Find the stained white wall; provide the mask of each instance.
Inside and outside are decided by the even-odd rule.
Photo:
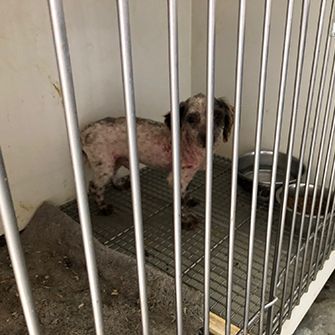
[[[0,140],[5,160],[20,228],[24,227],[36,208],[46,199],[58,204],[74,197],[74,187],[58,79],[47,4],[46,0],[0,1],[0,91]],[[72,59],[79,117],[81,125],[105,116],[116,116],[123,114],[123,97],[120,67],[119,42],[117,30],[116,1],[102,0],[65,0],[64,5]],[[166,0],[137,0],[130,2],[137,107],[138,115],[159,120],[169,108],[167,29]],[[191,65],[190,61],[191,41],[191,0],[185,0],[180,3],[180,81],[181,97],[184,98],[190,95]]]

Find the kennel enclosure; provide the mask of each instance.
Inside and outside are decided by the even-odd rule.
[[[61,206],[62,210],[81,224],[96,334],[104,334],[104,324],[98,276],[92,240],[94,236],[106,246],[137,258],[138,275],[143,334],[150,334],[150,321],[148,309],[145,264],[151,264],[175,278],[176,306],[176,324],[170,327],[179,334],[183,334],[183,301],[182,282],[203,293],[203,334],[209,334],[215,317],[220,316],[220,333],[225,334],[292,334],[335,267],[334,191],[335,161],[333,138],[335,128],[334,93],[335,71],[334,38],[334,1],[288,0],[285,8],[286,14],[281,20],[282,43],[280,47],[279,75],[270,81],[276,85],[275,117],[267,117],[266,101],[269,83],[271,55],[271,25],[275,19],[274,1],[268,0],[262,1],[263,8],[256,19],[262,18],[260,52],[255,52],[259,63],[255,104],[255,141],[250,147],[253,153],[249,188],[239,179],[243,115],[248,112],[243,104],[245,75],[249,65],[245,48],[249,36],[247,14],[253,5],[244,0],[240,0],[235,23],[237,30],[235,72],[233,83],[235,114],[231,159],[213,155],[213,122],[215,87],[216,79],[222,75],[216,68],[219,2],[209,0],[207,4],[206,72],[207,120],[206,172],[199,172],[190,185],[190,191],[201,203],[193,210],[203,223],[191,231],[181,231],[180,154],[179,83],[178,1],[168,0],[166,10],[168,26],[170,103],[172,114],[172,136],[174,181],[173,194],[166,187],[165,174],[148,168],[140,169],[137,153],[135,117],[136,109],[131,30],[131,15],[132,3],[125,0],[116,0],[117,8],[125,107],[127,119],[130,162],[131,190],[122,192],[109,188],[106,195],[114,204],[115,214],[106,221],[101,219],[96,206],[87,195],[83,161],[81,151],[76,101],[63,6],[62,0],[49,0],[50,18],[62,93],[77,199]],[[0,211],[29,333],[40,334],[38,323],[20,244],[4,163],[0,159]],[[262,141],[266,127],[272,127],[272,148],[265,148]],[[266,149],[272,153],[271,167],[262,164],[262,153]],[[292,157],[298,158],[298,173],[292,182]],[[279,171],[279,155],[284,151],[286,159],[283,170]],[[314,7],[318,9],[316,20],[311,19]],[[265,192],[262,186],[265,179],[266,183]],[[312,189],[302,185],[315,185]]]

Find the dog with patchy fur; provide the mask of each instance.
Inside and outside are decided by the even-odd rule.
[[[127,126],[125,117],[112,118],[108,117],[88,125],[81,133],[82,149],[93,172],[93,180],[90,184],[90,191],[94,196],[99,209],[104,216],[112,213],[112,204],[106,204],[104,197],[105,187],[111,182],[116,188],[121,186],[120,179],[115,175],[121,166],[129,168],[128,160],[129,154],[128,149]],[[206,96],[200,93],[180,103],[180,129],[181,143],[180,147],[181,163],[181,188],[183,208],[182,222],[184,227],[192,226],[198,220],[190,213],[186,213],[186,209],[196,204],[187,196],[187,188],[197,171],[205,169],[206,145],[206,117],[207,105]],[[165,115],[165,122],[161,123],[145,119],[137,118],[137,144],[139,161],[148,167],[165,169],[170,172],[167,179],[170,187],[172,187],[172,161],[171,112]],[[214,149],[222,139],[225,143],[228,140],[234,120],[234,108],[222,98],[215,98],[214,105]]]

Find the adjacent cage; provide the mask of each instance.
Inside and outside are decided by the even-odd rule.
[[[166,9],[167,21],[170,107],[171,111],[171,163],[173,193],[167,189],[166,173],[147,167],[140,169],[137,138],[135,89],[132,49],[131,18],[132,3],[126,0],[116,0],[127,132],[131,189],[122,192],[111,187],[106,190],[106,198],[113,202],[115,211],[108,223],[100,218],[98,207],[87,193],[71,62],[62,0],[48,0],[50,17],[65,114],[77,200],[65,203],[59,208],[81,224],[96,334],[104,334],[102,304],[93,242],[93,236],[106,246],[136,258],[141,316],[141,333],[150,335],[150,318],[148,308],[145,264],[150,264],[175,278],[176,321],[171,326],[172,332],[183,335],[183,283],[203,292],[203,325],[198,334],[292,334],[335,268],[334,190],[335,184],[335,154],[334,150],[335,116],[334,96],[335,80],[335,38],[334,0],[303,1],[285,0],[285,15],[275,15],[279,5],[271,0],[258,1],[263,7],[255,11],[255,4],[242,0],[238,0],[238,8],[232,4],[208,0],[206,16],[207,31],[201,38],[206,42],[206,135],[205,171],[198,172],[189,187],[189,193],[200,201],[191,211],[202,222],[191,230],[182,230],[183,210],[181,183],[183,178],[181,159],[183,146],[180,101],[178,1],[168,0]],[[0,151],[0,213],[29,334],[41,334],[35,310],[3,160]],[[215,137],[215,93],[220,79],[233,61],[235,73],[229,81],[234,97],[234,119],[230,158],[214,155]],[[229,5],[235,8],[233,36],[235,40],[230,56],[226,60],[220,44],[227,35],[219,17]],[[259,41],[248,33],[251,25],[258,27]],[[257,81],[250,85],[250,77]]]

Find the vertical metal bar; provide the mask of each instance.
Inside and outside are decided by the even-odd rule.
[[[269,210],[273,211],[273,204],[276,188],[276,180],[278,161],[278,155],[280,147],[280,141],[282,124],[282,120],[284,108],[287,77],[291,36],[293,18],[294,0],[289,0],[287,6],[286,19],[286,23],[282,61],[280,85],[276,126],[274,146],[273,150],[274,154],[272,175],[270,195],[273,198]],[[291,174],[291,167],[293,148],[293,140],[291,146],[288,147],[286,176],[284,190],[284,199],[282,209],[282,213],[279,231],[277,234],[274,257],[269,300],[272,301],[276,298],[276,293],[279,271],[281,255],[285,224],[286,205],[288,192],[288,188]],[[267,327],[268,334],[272,334],[274,314],[274,305],[271,305],[268,312]],[[295,127],[295,121],[291,126],[290,132],[294,133]]]
[[[128,138],[130,169],[132,197],[136,248],[137,265],[142,322],[142,331],[144,335],[149,335],[149,322],[147,301],[146,282],[144,248],[143,231],[141,193],[140,185],[139,164],[137,149],[137,135],[136,122],[135,99],[132,61],[131,42],[129,15],[129,5],[128,0],[117,0],[120,41],[124,95],[126,111]]]
[[[317,255],[316,264],[316,270],[320,262],[322,245],[323,245],[324,233],[328,214],[331,200],[331,196],[334,191],[335,171],[335,156],[334,156],[331,173],[329,191],[327,199],[326,206],[324,213],[324,221],[325,219],[324,225],[322,231],[320,242]],[[329,221],[328,226],[325,243],[323,250],[322,262],[320,265],[321,269],[322,268],[327,256],[327,246],[329,241],[332,223],[331,225],[331,221]],[[317,271],[315,271],[314,276],[314,280],[317,274]]]
[[[312,138],[309,153],[308,165],[307,170],[306,183],[303,208],[302,215],[302,222],[304,222],[306,212],[308,196],[308,192],[312,169],[315,148],[320,118],[320,110],[322,102],[325,83],[325,78],[327,73],[329,53],[330,47],[330,39],[328,37],[322,65],[322,70],[318,94],[317,99],[317,103],[315,116],[314,120]],[[313,193],[312,204],[310,212],[310,219],[308,227],[306,242],[303,258],[302,267],[300,275],[300,281],[298,297],[299,302],[303,291],[303,287],[304,273],[306,264],[312,223],[315,206],[315,202],[317,191],[318,180],[320,173],[320,167],[318,168],[316,174],[314,184],[314,189]],[[326,1],[324,1],[322,7],[323,19],[325,14]],[[308,286],[305,287],[308,289]]]
[[[328,246],[326,244],[325,248],[328,248],[326,254],[327,258],[332,251],[332,248],[334,248],[334,242],[335,227],[335,223],[333,219],[334,218],[335,204],[335,197],[333,193],[333,197],[332,202],[333,200],[332,207],[330,213],[329,223],[330,227],[329,229],[330,235]],[[334,191],[332,192],[335,192],[335,188]]]
[[[207,45],[207,122],[206,155],[206,193],[205,216],[205,247],[204,270],[204,331],[205,335],[209,335],[209,312],[210,308],[209,304],[210,298],[210,257],[211,235],[212,203],[212,190],[213,168],[213,136],[214,114],[214,98],[215,76],[215,12],[216,0],[208,0]]]
[[[295,79],[293,103],[293,107],[290,124],[290,131],[289,135],[287,153],[292,153],[292,149],[294,144],[295,133],[296,127],[296,122],[300,93],[302,74],[304,57],[306,42],[306,36],[308,25],[308,19],[310,7],[310,0],[304,0],[301,13],[300,25],[299,42]],[[286,301],[285,302],[289,275],[288,269],[290,268],[291,256],[293,246],[295,227],[295,216],[294,214],[291,226],[289,244],[288,246],[286,262],[286,269],[283,288],[280,311],[279,332],[280,332],[283,319],[283,313]],[[299,188],[302,174],[303,165],[303,161],[300,160],[299,170],[297,182],[297,189]],[[286,208],[283,201],[282,214],[281,220],[286,213],[287,212],[283,209]],[[295,202],[295,206],[297,205],[297,202]],[[295,207],[295,213],[297,208]],[[287,203],[287,199],[285,203]]]
[[[332,150],[332,146],[331,146],[334,136],[335,127],[332,127],[331,130],[327,148],[326,160],[324,166],[322,173],[321,189],[319,203],[319,207],[317,213],[317,218],[315,227],[314,232],[314,236],[312,250],[309,263],[308,277],[307,282],[307,286],[309,286],[311,279],[311,275],[315,251],[321,216],[323,200],[325,192],[326,183],[331,155]],[[326,109],[321,137],[321,142],[317,160],[317,174],[314,185],[318,185],[317,179],[321,166],[322,157],[326,140],[326,136],[330,113],[331,108],[331,104],[333,96],[333,92],[335,76],[335,55],[333,55],[333,62],[331,72],[332,74],[327,99]],[[325,213],[324,220],[321,235],[319,247],[319,251],[316,258],[319,258],[321,250],[320,247],[321,247],[324,236],[327,218]],[[331,14],[329,22],[329,30],[331,27],[332,20],[331,20],[334,7],[334,1],[332,1],[332,7]],[[318,264],[317,262],[314,274],[314,278],[316,277]],[[314,219],[311,214],[310,225]],[[316,187],[313,196],[316,195]],[[329,35],[330,37],[330,29],[329,31]],[[332,37],[328,38],[332,39]]]
[[[271,8],[272,0],[267,0],[265,3],[264,16],[265,14],[263,29],[263,38],[262,51],[261,66],[259,90],[258,103],[258,108],[256,128],[255,141],[254,159],[253,182],[250,225],[248,255],[248,266],[246,282],[245,306],[244,317],[244,334],[247,334],[249,317],[249,311],[250,293],[252,276],[253,254],[255,229],[257,209],[258,189],[259,163],[260,152],[262,136],[263,123],[265,96],[268,55],[268,51],[270,27]]]
[[[333,214],[333,206],[330,212],[329,211],[330,204],[333,197],[335,200],[334,193],[335,190],[334,187],[331,186],[334,185],[335,179],[335,155],[334,157],[332,169],[330,181],[329,193],[327,199],[325,214],[329,212],[329,223],[328,230],[324,247],[323,255],[322,260],[322,265],[323,265],[329,252],[328,247],[331,241],[331,237],[333,225],[333,220],[332,222]],[[333,121],[335,121],[335,111],[334,109],[334,114]]]
[[[236,76],[235,97],[235,120],[234,125],[233,148],[232,168],[231,191],[230,221],[229,232],[229,245],[227,281],[226,320],[226,327],[225,334],[230,335],[231,331],[232,288],[233,282],[234,252],[236,217],[237,187],[238,167],[239,145],[240,122],[243,78],[244,49],[245,41],[245,33],[246,11],[246,0],[240,0],[239,5],[238,41],[236,65],[236,71],[235,78]]]
[[[63,4],[62,0],[48,0],[56,55],[60,80],[61,84],[67,129],[75,182],[80,221],[81,225],[83,242],[89,282],[94,318],[96,333],[100,335],[104,334],[103,325],[102,308],[99,287],[91,224],[85,180],[78,122],[77,111],[73,81],[71,63],[65,23]]]
[[[308,93],[307,104],[306,112],[304,121],[303,132],[300,148],[300,159],[298,175],[296,185],[295,199],[294,203],[292,223],[292,227],[291,232],[295,225],[296,217],[297,213],[298,199],[300,195],[300,186],[303,168],[304,160],[304,155],[307,142],[308,131],[309,127],[312,104],[314,93],[314,89],[319,58],[321,38],[323,25],[324,15],[325,0],[322,0],[319,16],[317,34],[316,38],[312,64],[312,69]],[[301,245],[302,243],[302,237],[304,229],[304,222],[302,219],[300,228],[298,244],[296,254],[294,271],[290,293],[291,298],[290,300],[289,313],[289,317],[291,316],[293,305],[293,300],[296,283],[298,272]],[[310,1],[308,0],[308,13],[309,9]],[[306,16],[306,26],[308,21]],[[308,185],[309,181],[305,183]],[[308,193],[308,187],[306,187],[307,191]],[[307,31],[307,25],[306,28]]]
[[[177,0],[168,0],[168,15],[169,37],[169,54],[170,96],[170,100],[172,119],[172,132],[173,176],[173,191],[174,213],[174,225],[175,271],[176,310],[177,330],[178,335],[183,335],[183,314],[182,291],[182,269],[181,232],[181,175],[180,152],[180,126],[179,103],[179,64],[178,60],[179,56],[178,47],[178,25],[177,4]]]
[[[333,202],[331,211],[330,220],[330,224],[332,224],[333,225],[331,239],[329,249],[331,250],[329,250],[331,253],[332,247],[334,247],[335,235],[335,221],[333,224],[334,219],[335,209],[335,196],[333,196]]]
[[[35,308],[27,269],[25,261],[24,254],[20,240],[16,217],[8,183],[8,179],[2,154],[1,147],[0,150],[0,214],[3,226],[8,249],[16,281],[21,302],[29,334],[32,335],[41,335],[39,323]]]
[[[327,258],[332,251],[335,231],[335,220],[332,219],[334,219],[335,203],[335,197],[333,192],[332,197],[332,204],[330,212],[329,221],[330,228],[329,229],[330,234],[329,235],[329,240],[328,245],[325,246],[326,252],[326,254]],[[332,191],[335,192],[335,189]]]
[[[272,0],[266,0],[265,5],[264,16],[263,32],[262,53],[261,62],[260,83],[259,88],[258,109],[258,113],[264,114],[264,106],[266,85],[267,69],[268,57],[269,41],[271,18],[271,14]],[[265,290],[267,279],[267,273],[269,258],[270,244],[271,238],[271,234],[272,216],[270,220],[270,211],[267,229],[266,246],[264,255],[263,284],[261,295],[260,319],[259,328],[259,334],[263,334],[264,306],[265,308]],[[261,132],[263,125],[263,120],[260,120],[258,126]],[[274,159],[274,160],[278,159],[278,155]],[[271,198],[270,200],[270,209],[271,207]],[[256,178],[255,174],[253,178]],[[253,253],[253,250],[250,252]],[[261,136],[259,140],[261,140]],[[259,144],[260,147],[260,141]]]

